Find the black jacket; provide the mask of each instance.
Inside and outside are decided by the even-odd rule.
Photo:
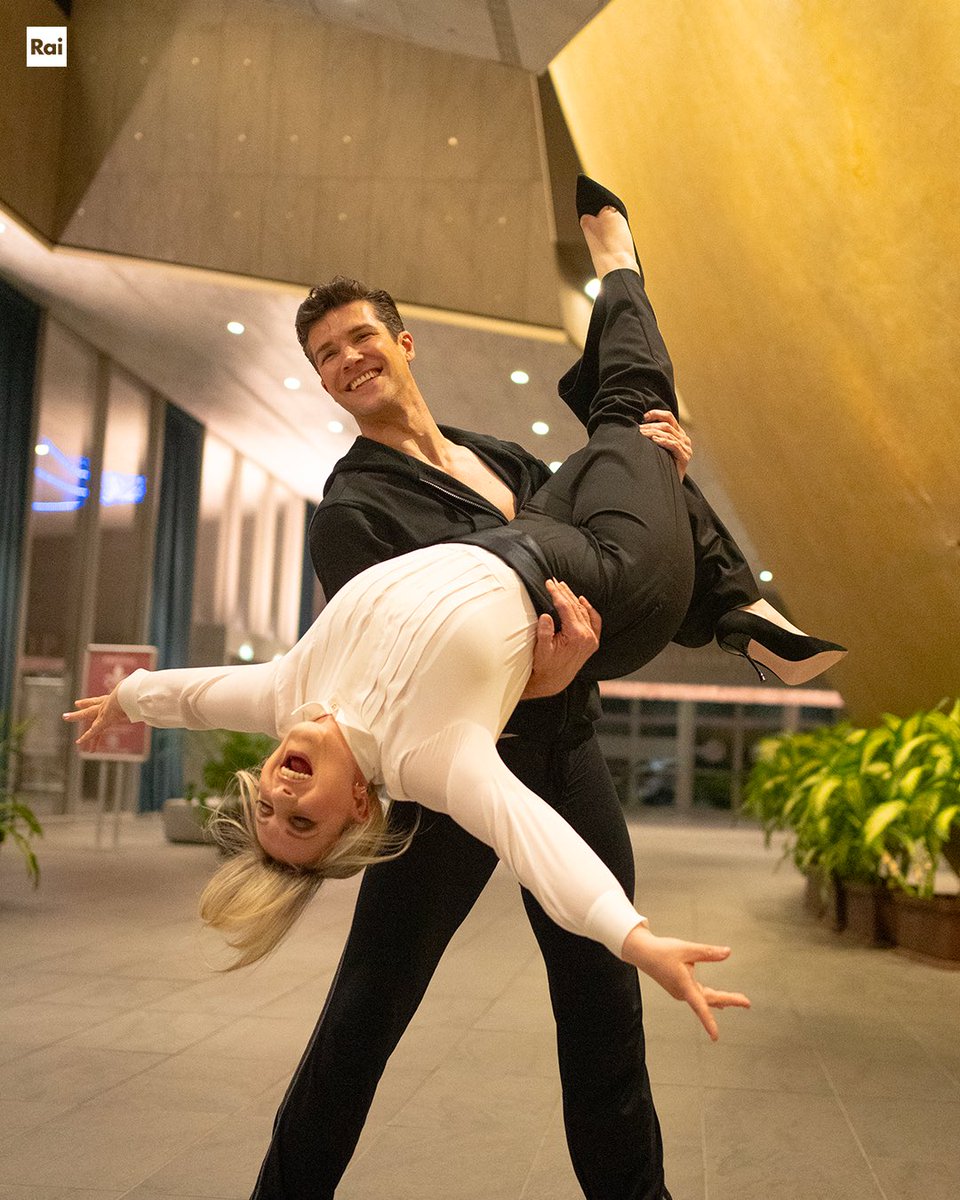
[[[516,537],[498,544],[496,531],[508,525],[505,516],[481,495],[445,473],[396,450],[361,436],[333,469],[309,529],[309,546],[314,567],[327,600],[360,571],[400,554],[445,541],[473,541],[484,544],[516,568],[532,593],[538,610],[545,611],[543,584],[546,568],[541,569],[534,545],[516,547]],[[596,686],[577,681],[561,695],[520,703],[506,730],[511,733],[543,739],[577,741],[590,734],[600,710]],[[474,451],[513,491],[518,511],[550,476],[549,468],[518,445],[480,434],[442,426],[443,436]]]

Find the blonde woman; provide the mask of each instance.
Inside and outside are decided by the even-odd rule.
[[[67,718],[83,727],[77,744],[90,750],[111,726],[141,719],[152,725],[263,731],[282,739],[258,775],[244,783],[245,847],[222,867],[204,893],[200,911],[238,950],[237,966],[257,960],[275,946],[324,878],[345,875],[400,848],[390,842],[378,793],[444,812],[491,847],[561,927],[595,939],[690,1005],[712,1038],[718,1034],[711,1008],[749,1005],[744,995],[703,987],[693,974],[696,962],[722,960],[730,950],[655,936],[606,867],[561,817],[511,774],[496,753],[496,740],[529,679],[539,614],[549,612],[599,630],[598,615],[584,597],[591,596],[603,621],[597,652],[586,665],[592,679],[626,675],[666,646],[684,617],[692,585],[694,551],[674,460],[637,430],[645,411],[667,407],[669,384],[648,355],[642,319],[650,314],[626,221],[613,207],[599,207],[582,222],[603,277],[600,381],[590,412],[588,445],[566,462],[510,525],[474,534],[470,542],[435,546],[390,560],[358,575],[339,591],[304,638],[283,659],[266,664],[134,673],[107,697],[84,698]],[[356,385],[376,392],[378,404],[402,386],[409,367],[402,339],[376,326],[365,332],[368,367]],[[335,355],[357,332],[332,322],[319,352]]]

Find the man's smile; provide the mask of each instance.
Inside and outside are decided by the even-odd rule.
[[[355,390],[371,379],[377,377],[381,372],[381,368],[372,368],[362,373],[349,383],[347,387],[347,391],[353,391]]]

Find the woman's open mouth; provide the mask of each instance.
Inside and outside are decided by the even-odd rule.
[[[284,758],[279,768],[279,775],[284,779],[296,781],[306,780],[312,777],[312,770],[310,762],[304,756],[294,753],[288,753]]]

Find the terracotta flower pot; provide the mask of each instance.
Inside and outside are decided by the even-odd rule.
[[[891,896],[895,938],[897,948],[928,963],[947,967],[960,968],[960,896],[936,896],[930,899],[919,899],[895,891]]]

